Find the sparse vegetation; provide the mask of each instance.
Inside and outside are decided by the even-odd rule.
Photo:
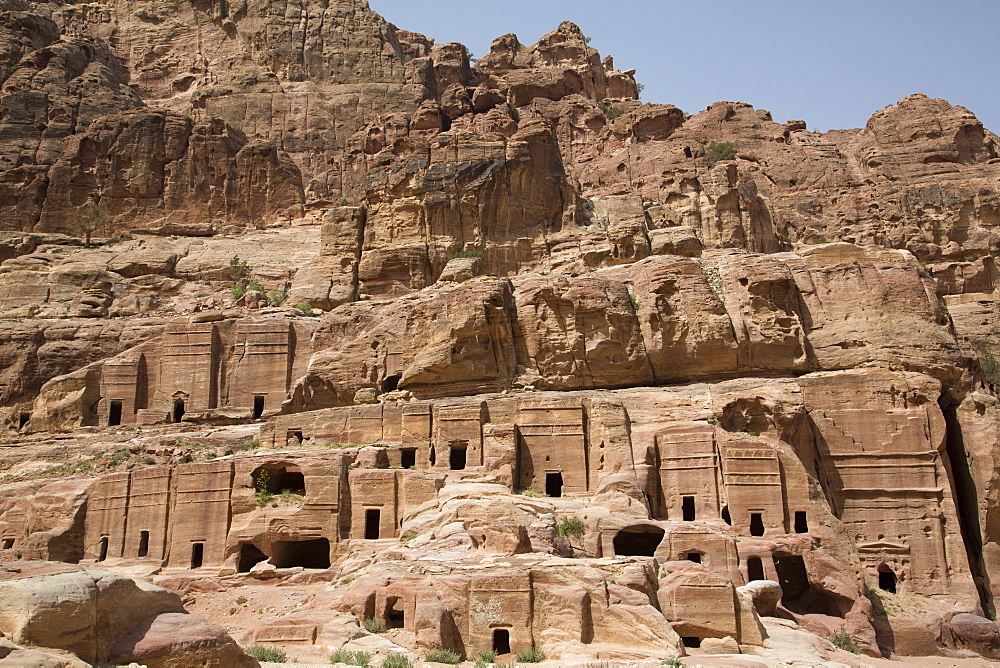
[[[266,298],[269,305],[274,306],[280,306],[287,300],[288,296],[287,291],[279,290],[273,290],[266,293]]]
[[[574,537],[578,538],[583,536],[585,532],[585,527],[583,522],[578,516],[570,516],[560,519],[556,524],[556,528],[559,535],[563,538]]]
[[[713,292],[722,300],[724,300],[723,281],[717,265],[711,264],[700,260],[699,263],[703,274]]]
[[[666,666],[678,668],[683,668],[684,664],[681,660],[674,658],[666,659],[661,661],[661,666]]]
[[[341,586],[345,586],[351,584],[355,580],[355,576],[345,576],[339,580],[338,584]]]
[[[254,645],[244,649],[250,655],[259,661],[263,662],[278,663],[285,663],[288,659],[287,654],[279,648],[260,645]]]
[[[707,165],[710,167],[718,162],[735,159],[736,155],[736,150],[734,145],[730,142],[711,142],[706,149],[705,153]]]
[[[425,656],[425,661],[449,664],[457,664],[461,661],[461,657],[453,651],[446,649],[430,649]]]
[[[245,605],[248,601],[248,599],[244,596],[240,596],[235,601],[237,605]]]
[[[234,301],[238,301],[240,299],[245,295],[246,291],[246,285],[239,283],[235,285],[229,290]]]
[[[242,283],[249,279],[251,272],[250,268],[247,262],[241,259],[238,255],[234,255],[230,260],[229,264],[230,268],[229,272],[231,280],[237,283]]]
[[[537,497],[545,497],[548,495],[541,491],[536,489],[532,487],[529,487],[521,491],[522,495]]]
[[[354,666],[360,666],[366,668],[369,666],[372,657],[371,653],[363,651],[351,651],[341,649],[334,651],[329,657],[330,664],[335,664],[339,663]]]
[[[405,655],[398,653],[390,653],[385,657],[380,665],[380,668],[413,668],[413,664]]]
[[[237,611],[237,608],[235,607],[231,607],[228,612],[229,615],[235,615]]]
[[[386,628],[383,618],[373,617],[368,617],[362,621],[362,628],[370,633],[377,634],[385,632]]]
[[[268,504],[273,498],[273,494],[267,490],[270,479],[270,473],[265,469],[260,469],[254,477],[254,482],[255,496],[258,506],[262,507]]]
[[[856,654],[861,654],[861,650],[854,638],[847,632],[845,626],[841,626],[833,635],[830,640],[837,648],[843,650]]]
[[[300,302],[296,307],[303,315],[308,316],[314,316],[315,312],[310,304],[306,302]]]
[[[1000,384],[1000,363],[989,349],[988,349],[981,343],[977,348],[981,368],[986,381],[992,385],[996,385]]]
[[[507,102],[507,106],[509,114],[512,119],[519,122],[520,118],[519,117],[519,113],[517,107],[511,102]]]
[[[638,311],[640,307],[640,302],[638,298],[634,293],[630,293],[630,300],[633,307],[633,310]]]
[[[620,108],[601,102],[597,104],[607,120],[614,120],[620,116],[625,112]]]
[[[77,234],[84,237],[84,244],[88,249],[91,245],[91,240],[93,233],[100,230],[106,232],[111,224],[111,220],[106,208],[103,205],[96,202],[91,202],[86,208],[83,214],[74,219],[72,226],[73,231]]]
[[[464,258],[478,258],[483,259],[485,254],[481,251],[475,250],[469,251],[461,251],[454,253],[450,254],[448,257],[449,260],[453,259]]]
[[[519,663],[539,663],[545,660],[544,653],[538,648],[532,645],[531,649],[520,652],[515,655],[515,661]]]
[[[482,650],[477,653],[476,658],[476,663],[479,664],[480,663],[485,664],[494,663],[498,656],[497,652],[490,650]]]
[[[637,97],[641,97],[641,95],[643,92],[645,88],[645,84],[641,83],[636,83],[637,89]]]

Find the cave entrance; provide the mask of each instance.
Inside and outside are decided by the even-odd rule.
[[[417,452],[416,448],[404,448],[400,450],[401,460],[401,468],[408,469],[416,467],[416,454]]]
[[[700,648],[702,640],[700,637],[694,636],[684,636],[686,637],[681,637],[682,643],[685,648]]]
[[[260,419],[264,411],[265,401],[265,397],[262,395],[254,395],[253,416],[254,420]]]
[[[794,527],[795,533],[808,533],[808,527],[806,511],[796,511],[794,517]]]
[[[185,413],[185,403],[183,399],[176,399],[174,402],[172,416],[172,421],[175,423],[179,423]]]
[[[551,473],[546,473],[545,486],[546,495],[550,497],[561,497],[562,495],[563,480],[561,472],[549,472]]]
[[[23,429],[30,419],[30,413],[25,412],[19,415],[19,425],[18,430]]]
[[[782,602],[788,602],[798,601],[808,591],[810,586],[806,569],[802,557],[795,555],[777,556],[775,560],[775,566],[782,591]]]
[[[498,655],[505,655],[511,653],[510,640],[510,631],[507,629],[493,629],[492,650]]]
[[[240,548],[237,570],[244,573],[249,572],[256,564],[268,559],[268,556],[251,543],[243,543]]]
[[[192,544],[191,558],[190,563],[191,565],[191,569],[197,569],[202,567],[204,555],[204,542],[196,542]]]
[[[365,531],[364,538],[371,540],[378,539],[380,535],[380,509],[367,509],[365,512]]]
[[[722,507],[721,514],[721,519],[728,525],[732,526],[732,521],[729,510],[728,505]]]
[[[137,551],[137,557],[142,558],[148,556],[149,536],[149,531],[141,531],[139,538],[139,543]]]
[[[385,620],[387,628],[399,628],[401,629],[405,627],[405,613],[403,603],[399,597],[391,597],[386,600]]]
[[[287,568],[298,567],[314,569],[326,569],[330,567],[330,547],[329,540],[325,538],[295,541],[273,541],[271,547],[273,555],[270,560],[273,565],[279,568]]]
[[[878,585],[879,589],[892,593],[897,593],[897,579],[894,571],[884,564],[882,564],[878,569]]]
[[[109,546],[109,536],[103,536],[100,541],[98,561],[101,562],[106,560],[107,558]]]
[[[747,569],[748,581],[761,580],[765,580],[764,570],[762,560],[758,557],[752,557],[747,559]]]
[[[615,555],[620,556],[654,556],[655,552],[662,540],[665,533],[662,528],[647,525],[631,527],[620,530],[615,537],[613,542]]]
[[[114,400],[110,402],[108,421],[108,426],[115,426],[121,424],[123,401]]]
[[[684,496],[682,499],[682,517],[683,521],[694,521],[696,516],[695,507],[695,496]]]
[[[16,539],[10,538],[4,538],[0,544],[0,549],[9,549],[13,548]]]
[[[466,468],[467,456],[467,446],[461,446],[455,445],[450,447],[450,455],[449,462],[451,470],[463,470]]]
[[[401,380],[401,374],[394,374],[386,377],[382,382],[381,388],[383,392],[391,392],[397,390],[399,381]]]
[[[293,465],[268,464],[259,467],[252,472],[253,487],[257,492],[265,491],[272,494],[277,494],[287,490],[294,494],[305,496],[306,488],[303,474],[298,467]]]
[[[750,536],[763,536],[765,532],[765,529],[762,518],[762,513],[751,513],[750,522]]]
[[[685,559],[694,563],[702,563],[702,557],[701,553],[697,552],[688,552]]]

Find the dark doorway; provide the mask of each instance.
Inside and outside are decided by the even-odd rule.
[[[0,549],[9,549],[13,548],[16,539],[10,538],[5,538],[0,545]]]
[[[433,467],[436,462],[436,449],[432,443],[429,452],[429,465]]]
[[[683,521],[694,521],[696,516],[695,511],[695,496],[684,496],[682,499],[682,517]]]
[[[271,547],[273,555],[269,561],[278,568],[287,568],[298,567],[316,569],[325,569],[330,567],[330,547],[329,540],[324,538],[296,541],[273,541]]]
[[[896,593],[897,589],[897,579],[895,573],[887,566],[883,564],[878,568],[879,589],[892,593]]]
[[[701,638],[693,636],[681,637],[683,646],[687,648],[699,648],[701,644]]]
[[[296,494],[305,495],[306,491],[304,480],[304,476],[301,472],[284,470],[280,473],[279,482],[279,491],[288,490]]]
[[[726,524],[731,526],[732,522],[729,510],[728,505],[722,507],[721,514],[721,518]]]
[[[105,561],[107,558],[109,546],[109,537],[106,536],[101,538],[99,549],[98,561]]]
[[[751,557],[747,559],[747,567],[748,581],[761,580],[765,580],[764,570],[762,560],[758,557]]]
[[[191,560],[191,568],[196,569],[202,567],[204,554],[204,543],[200,542],[192,543]]]
[[[109,426],[121,425],[122,409],[123,402],[115,400],[110,402],[108,421]]]
[[[563,481],[561,472],[555,472],[553,473],[546,473],[545,490],[546,494],[551,497],[561,497],[562,493]]]
[[[806,511],[796,511],[794,518],[794,529],[796,533],[808,533],[808,527]]]
[[[173,414],[173,423],[179,423],[185,413],[185,403],[183,399],[178,399],[174,401]]]
[[[702,563],[702,557],[701,553],[697,552],[689,552],[686,556],[686,560],[696,563]]]
[[[365,539],[378,539],[380,534],[380,509],[367,509],[365,512]]]
[[[615,537],[613,542],[615,554],[619,556],[653,556],[664,536],[664,530],[658,527],[650,526],[641,526],[622,529]]]
[[[397,597],[391,597],[386,600],[385,622],[387,628],[404,628],[405,624],[405,613],[403,607],[403,602]]]
[[[302,444],[304,439],[303,434],[301,430],[288,430],[286,438],[286,445],[298,444]]]
[[[265,401],[265,397],[261,395],[254,396],[253,415],[254,420],[258,419],[262,416],[264,409]]]
[[[685,147],[684,150],[684,154],[686,158],[692,158],[692,152],[690,147]]]
[[[494,629],[493,631],[492,650],[498,655],[505,655],[511,653],[510,640],[510,633],[508,629]]]
[[[779,582],[783,591],[782,602],[798,601],[809,589],[809,583],[807,573],[802,556],[793,555],[779,556],[774,559]]]
[[[139,543],[137,553],[137,557],[146,557],[148,553],[149,539],[149,531],[140,531]]]
[[[238,572],[249,572],[254,565],[268,559],[268,557],[252,543],[245,543],[241,545],[238,562]]]
[[[462,470],[466,468],[467,454],[467,448],[463,446],[452,446],[450,449],[450,458],[449,462],[451,470]]]
[[[18,430],[22,429],[28,422],[30,419],[30,413],[21,413],[19,417],[19,425]]]
[[[395,374],[386,377],[382,383],[382,392],[389,392],[394,391],[397,389],[399,381],[401,380],[401,374]]]
[[[400,450],[401,458],[401,467],[405,469],[415,468],[416,464],[416,454],[417,450],[414,448],[404,448]]]
[[[751,513],[750,524],[750,534],[753,536],[763,536],[765,531],[761,513]]]

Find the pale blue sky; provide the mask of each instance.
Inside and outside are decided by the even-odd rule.
[[[772,112],[775,120],[804,119],[811,129],[862,127],[874,112],[908,94],[922,92],[971,109],[993,132],[1000,132],[1000,0],[745,0],[578,0],[574,2],[541,0],[502,0],[457,2],[453,0],[369,0],[373,9],[400,28],[416,31],[441,42],[460,41],[476,55],[484,55],[494,37],[513,31],[524,44],[530,44],[565,20],[577,22],[603,56],[612,54],[619,69],[636,69],[636,79],[645,85],[642,100],[675,105],[692,114],[719,100],[744,101]]]

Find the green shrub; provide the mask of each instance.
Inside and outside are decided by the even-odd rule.
[[[532,487],[529,487],[521,491],[523,495],[535,497],[544,497],[548,495],[544,492],[536,489]]]
[[[380,665],[381,668],[413,668],[413,664],[411,662],[405,655],[398,653],[390,653],[385,657]]]
[[[476,663],[482,663],[486,664],[493,663],[497,660],[498,653],[492,650],[482,650],[477,653],[476,658]]]
[[[362,625],[363,628],[370,633],[383,633],[386,629],[386,628],[383,618],[370,617],[363,620]]]
[[[603,103],[599,103],[598,105],[605,117],[609,120],[614,120],[624,113],[621,108]]]
[[[247,290],[246,285],[242,283],[238,283],[231,288],[230,291],[233,300],[238,300],[242,298],[245,294]]]
[[[261,284],[255,280],[252,280],[247,283],[247,290],[250,290],[263,293],[266,292],[262,284]]]
[[[267,291],[266,296],[268,303],[272,306],[280,306],[287,300],[288,294],[286,291],[278,290]]]
[[[519,122],[520,118],[519,117],[519,112],[516,106],[511,102],[507,102],[507,106],[509,113],[511,117],[514,121]]]
[[[706,149],[706,159],[708,166],[712,166],[720,161],[731,160],[735,159],[736,155],[736,150],[734,146],[731,142],[711,142]]]
[[[310,304],[306,302],[300,302],[296,307],[302,314],[307,316],[311,316],[315,315],[315,314]]]
[[[248,601],[248,599],[244,596],[240,596],[235,601],[237,605],[245,605]]]
[[[456,653],[447,649],[433,649],[428,651],[425,657],[426,661],[439,663],[452,664],[457,664],[461,661],[461,657]]]
[[[677,668],[683,668],[684,665],[683,662],[675,658],[667,659],[661,661],[661,666],[667,666]]]
[[[1000,384],[1000,363],[992,353],[982,344],[976,346],[980,359],[980,363],[985,379],[992,385],[996,385]]]
[[[286,652],[278,648],[260,645],[254,645],[245,649],[246,653],[250,655],[259,661],[263,662],[278,663],[285,663],[288,659]]]
[[[519,663],[539,663],[545,659],[543,652],[537,647],[533,646],[528,650],[520,652],[515,655],[515,661]]]
[[[852,636],[848,634],[845,627],[841,626],[833,635],[830,639],[833,645],[840,649],[856,654],[861,654],[861,650],[857,643]]]
[[[363,651],[349,651],[341,649],[332,653],[329,658],[331,664],[339,663],[354,666],[360,666],[365,668],[369,667],[372,656],[371,653]]]
[[[229,273],[232,280],[238,283],[244,282],[250,275],[250,268],[247,262],[240,259],[238,255],[234,255],[231,259],[229,263],[230,268]]]
[[[235,615],[237,611],[237,608],[235,607],[231,607],[228,612],[229,615]]]
[[[471,251],[461,251],[454,253],[450,254],[448,257],[449,260],[453,259],[462,258],[478,258],[483,259],[485,254],[481,251],[473,250]]]
[[[570,516],[563,518],[557,522],[556,526],[558,534],[565,539],[570,536],[575,537],[583,537],[585,530],[583,521],[578,516]]]

